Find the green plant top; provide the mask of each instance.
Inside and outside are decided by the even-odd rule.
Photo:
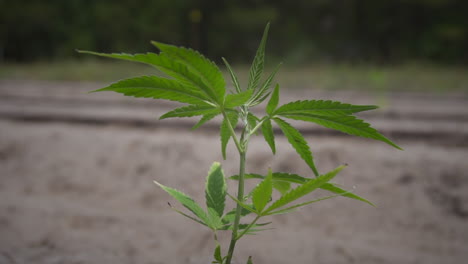
[[[183,205],[191,213],[186,213],[171,206],[173,210],[213,231],[216,244],[213,263],[230,264],[237,241],[246,234],[259,233],[268,222],[258,223],[260,218],[272,215],[288,213],[300,207],[326,199],[342,196],[361,201],[373,205],[369,201],[330,182],[346,165],[342,165],[327,173],[320,173],[314,162],[314,157],[307,142],[299,130],[292,126],[286,119],[298,120],[313,123],[349,134],[382,141],[397,149],[402,149],[362,120],[354,116],[355,113],[376,109],[375,105],[355,105],[327,100],[304,100],[292,102],[279,106],[279,85],[272,85],[280,64],[263,80],[265,49],[269,26],[267,25],[250,69],[247,87],[242,88],[235,73],[227,61],[223,58],[235,90],[226,92],[226,83],[220,70],[216,64],[194,50],[152,41],[161,53],[129,54],[109,54],[86,51],[78,52],[148,64],[163,72],[168,77],[146,76],[125,79],[93,92],[114,91],[128,96],[170,100],[186,104],[162,115],[160,119],[179,117],[188,117],[201,116],[193,128],[197,128],[221,114],[223,120],[220,127],[221,153],[225,160],[228,141],[233,140],[240,156],[239,174],[228,178],[237,182],[237,196],[227,194],[226,178],[219,162],[215,162],[210,169],[206,181],[205,193],[206,203],[205,209],[187,195],[177,190],[154,182]],[[273,130],[273,122],[277,125],[291,145],[312,171],[315,177],[310,178],[284,172],[269,172],[265,175],[245,172],[246,155],[250,138],[260,130],[274,155],[276,151],[275,136]],[[223,256],[216,232],[228,229],[231,233],[231,240],[227,253]],[[300,203],[295,201],[318,189],[329,191],[332,195]],[[260,179],[260,183],[245,196],[244,183],[245,179]],[[250,110],[269,98],[263,116],[257,116]],[[237,204],[236,208],[226,212],[225,207],[226,196],[232,198]],[[240,223],[241,218],[250,214],[256,215],[249,223]],[[275,189],[282,196],[272,202],[272,194]],[[240,133],[236,133],[236,128],[240,128]],[[249,256],[248,263],[253,263]]]

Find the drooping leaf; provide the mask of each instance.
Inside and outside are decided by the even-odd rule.
[[[232,69],[230,65],[224,57],[222,59],[226,66],[229,72],[234,86],[237,92],[237,93],[241,93],[241,91],[242,91],[240,86],[239,81],[236,75]]]
[[[227,186],[225,180],[224,174],[220,163],[216,162],[211,166],[206,180],[205,195],[207,208],[211,208],[218,214],[218,218],[222,216],[224,212],[226,194]]]
[[[259,215],[262,212],[268,202],[270,201],[272,193],[272,174],[270,169],[269,172],[266,178],[256,186],[256,187],[252,192],[252,201],[254,206],[258,213]]]
[[[226,158],[226,148],[230,138],[231,138],[231,131],[229,127],[228,121],[227,119],[223,119],[220,130],[221,146],[222,153],[224,161]],[[234,129],[237,125],[238,120],[238,116],[236,112],[228,112],[227,115],[229,121]]]
[[[300,132],[285,121],[279,118],[274,118],[274,120],[278,125],[290,143],[296,151],[301,157],[309,166],[311,168],[315,175],[319,175],[314,163],[312,154],[308,145],[304,138]]]
[[[107,87],[93,91],[93,92],[110,91],[121,93],[127,96],[145,98],[164,99],[197,105],[201,105],[208,106],[208,99],[201,93],[192,87],[174,80],[153,76],[143,76],[141,77],[129,78],[112,84]]]
[[[321,175],[293,189],[287,193],[277,200],[265,210],[265,213],[271,212],[276,209],[280,208],[308,194],[320,187],[335,177],[345,166],[345,164],[323,175]]]
[[[269,120],[268,118],[263,121],[261,129],[265,140],[267,142],[271,149],[273,154],[277,153],[276,152],[275,141],[275,139],[272,126],[270,119]]]
[[[279,107],[274,113],[279,115],[284,114],[297,114],[305,113],[318,115],[335,116],[350,115],[354,113],[371,110],[378,108],[377,106],[371,105],[353,105],[336,101],[326,100],[306,100],[302,101],[297,101],[286,104]]]
[[[278,104],[279,100],[279,85],[277,84],[266,107],[266,111],[270,116],[274,112]]]
[[[211,95],[215,98],[218,103],[222,104],[224,99],[225,91],[225,82],[221,72],[216,64],[206,58],[198,52],[191,49],[184,48],[152,41],[152,44],[158,48],[165,54],[172,59],[178,61],[182,63],[191,71],[195,73],[200,76],[202,81],[208,88],[207,93]]]
[[[218,115],[220,114],[218,113],[214,113],[212,114],[207,114],[202,117],[192,128],[192,130],[198,129],[201,126],[212,119]]]
[[[250,69],[249,74],[248,89],[251,89],[256,90],[260,79],[263,72],[264,66],[265,47],[268,34],[269,27],[269,23],[268,22],[264,31],[263,36],[255,56]]]
[[[248,101],[251,96],[253,92],[253,90],[249,90],[234,94],[230,94],[226,96],[225,103],[225,107],[230,108],[232,108],[243,105]]]
[[[378,140],[386,143],[396,148],[401,150],[401,148],[390,140],[381,134],[367,123],[362,120],[357,118],[353,116],[326,116],[311,114],[301,113],[303,114],[286,114],[282,113],[281,116],[292,119],[316,123],[325,127],[337,130],[352,135]]]
[[[273,80],[278,70],[281,65],[281,62],[273,71],[270,75],[265,81],[263,85],[258,89],[254,95],[249,101],[248,105],[250,106],[254,106],[259,104],[263,102],[267,97],[270,92],[270,87]]]
[[[209,222],[208,217],[206,213],[192,198],[181,192],[175,189],[165,186],[161,184],[156,181],[154,181],[154,183],[161,187],[164,190],[183,205],[185,207],[189,210],[196,216],[200,219],[200,221],[206,224],[210,223]]]
[[[217,109],[212,106],[198,105],[188,105],[190,106],[186,106],[175,109],[164,114],[159,118],[163,119],[175,117],[189,117],[201,115],[205,116],[206,115],[211,115],[218,114],[221,112]]]

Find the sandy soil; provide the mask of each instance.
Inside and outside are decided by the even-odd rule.
[[[175,213],[167,205],[168,201],[176,204],[169,196],[152,183],[154,179],[192,195],[198,201],[203,202],[204,177],[212,161],[221,161],[218,135],[211,130],[202,130],[192,133],[184,127],[168,126],[147,127],[61,122],[42,122],[20,121],[6,118],[0,120],[0,263],[11,264],[73,264],[132,263],[145,264],[210,263],[213,246],[210,232]],[[395,139],[406,151],[395,150],[382,143],[348,137],[307,136],[320,170],[325,171],[344,163],[350,164],[334,181],[350,188],[377,204],[378,209],[344,198],[337,198],[312,205],[293,214],[271,217],[273,229],[254,236],[250,236],[240,243],[236,253],[238,263],[245,263],[248,256],[253,256],[255,263],[283,264],[290,263],[348,264],[385,263],[464,263],[468,257],[468,152],[465,144],[445,144]],[[264,173],[269,167],[277,171],[292,171],[306,176],[311,173],[283,137],[278,137],[278,155],[272,156],[265,142],[259,139],[253,140],[249,153],[248,171]],[[226,175],[235,174],[238,160],[231,144],[227,156],[233,160],[222,162]],[[220,236],[225,248],[229,238],[227,233]],[[234,184],[230,183],[230,192],[235,193]]]

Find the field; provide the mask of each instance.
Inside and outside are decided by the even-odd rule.
[[[166,185],[178,188],[202,201],[205,175],[211,163],[221,159],[217,130],[219,119],[195,132],[189,131],[195,120],[157,120],[172,104],[150,100],[127,98],[114,94],[88,94],[84,93],[103,86],[100,82],[52,81],[25,81],[17,79],[0,80],[0,263],[72,264],[131,263],[146,264],[209,263],[213,245],[210,232],[174,213],[167,205],[172,199],[151,182],[155,179]],[[363,117],[406,150],[398,151],[382,143],[348,136],[317,127],[301,124],[300,129],[307,137],[322,172],[344,163],[350,164],[337,178],[336,182],[373,201],[377,208],[343,198],[328,200],[305,208],[293,214],[273,217],[272,230],[247,238],[237,251],[238,263],[243,263],[252,254],[255,263],[318,263],[323,264],[464,263],[468,257],[468,98],[466,82],[460,77],[456,86],[448,92],[441,93],[439,83],[424,94],[419,88],[391,92],[385,87],[398,84],[386,71],[372,79],[383,88],[379,90],[337,91],[325,85],[323,89],[283,89],[282,101],[307,98],[334,99],[357,104],[380,104],[382,109]],[[290,171],[308,176],[311,172],[278,132],[278,153],[274,158],[263,140],[253,140],[249,153],[247,171],[264,173],[269,167],[278,171]],[[227,175],[236,173],[237,163],[233,145],[229,145],[228,157],[233,157],[234,162],[222,162]],[[220,237],[225,243],[229,239],[227,234]],[[235,193],[232,183],[229,193]],[[285,80],[292,87],[294,82]]]

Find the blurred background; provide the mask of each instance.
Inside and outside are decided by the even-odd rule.
[[[177,106],[173,103],[144,99],[127,98],[113,93],[86,94],[115,81],[132,76],[160,74],[148,66],[99,58],[77,53],[76,49],[104,52],[140,53],[158,51],[150,44],[151,40],[189,47],[200,51],[226,71],[220,58],[225,57],[240,76],[241,84],[246,85],[249,67],[267,22],[272,22],[266,52],[266,68],[269,73],[278,63],[284,62],[275,80],[282,86],[281,103],[305,98],[338,100],[355,104],[377,104],[381,109],[360,116],[406,150],[398,151],[381,143],[349,136],[308,124],[297,124],[310,144],[320,171],[327,171],[343,163],[351,164],[337,182],[376,203],[377,209],[342,198],[322,202],[291,215],[272,217],[274,229],[246,239],[239,247],[237,263],[244,263],[250,254],[256,263],[463,263],[468,257],[468,52],[468,0],[343,0],[251,1],[129,0],[0,0],[0,264],[47,263],[209,263],[213,245],[210,233],[175,214],[165,204],[172,199],[152,185],[153,180],[182,190],[202,202],[205,174],[213,160],[221,160],[218,131],[220,120],[216,119],[193,133],[190,129],[196,119],[157,120],[160,115]],[[273,157],[261,139],[251,141],[249,171],[263,173],[269,168],[309,176],[310,172],[277,130],[278,154]],[[229,160],[222,163],[227,175],[236,174],[238,161],[233,146],[229,145]],[[220,239],[226,243],[230,237],[221,234]],[[233,86],[225,73],[228,90]],[[230,193],[235,194],[234,183],[230,183]]]

